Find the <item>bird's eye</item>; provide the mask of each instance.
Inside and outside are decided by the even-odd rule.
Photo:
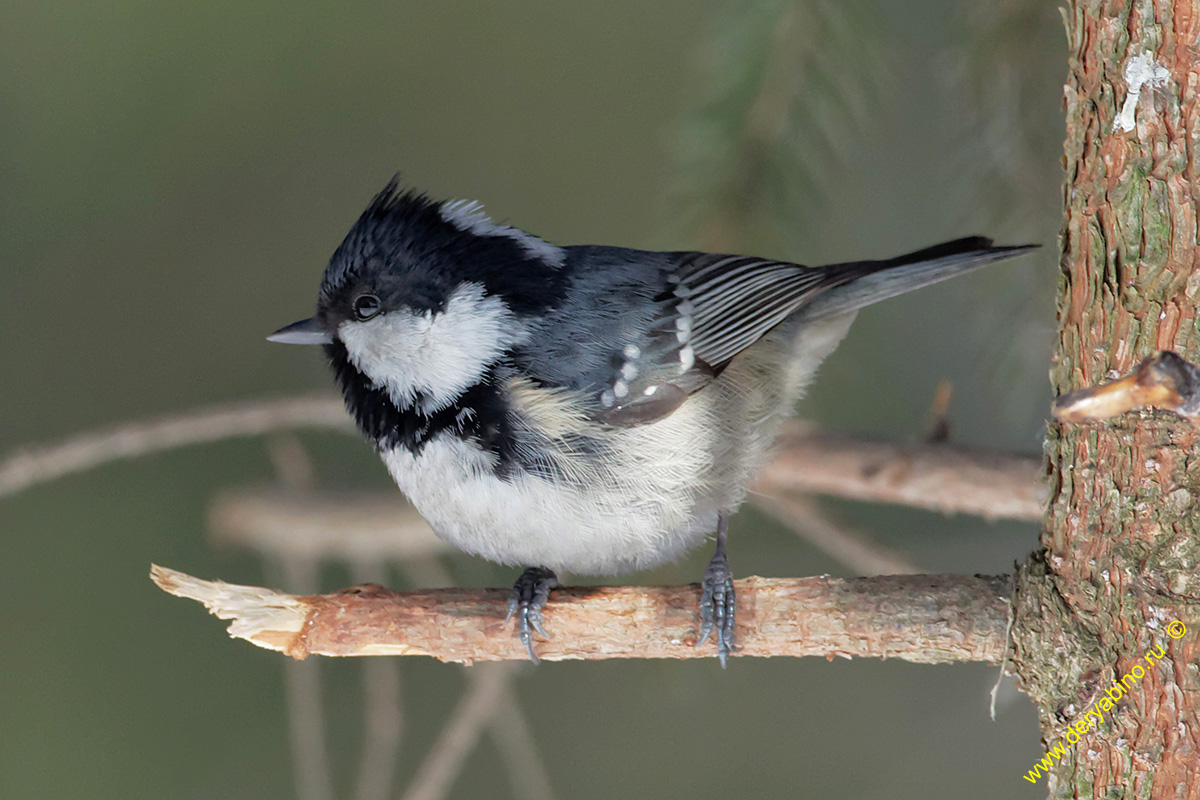
[[[353,303],[353,310],[356,318],[360,321],[366,321],[377,315],[381,309],[381,303],[377,296],[370,294],[364,294],[356,298]]]

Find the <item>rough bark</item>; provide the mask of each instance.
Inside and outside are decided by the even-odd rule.
[[[1197,530],[1200,435],[1190,422],[1162,411],[1143,411],[1107,421],[1078,424],[1051,423],[1047,439],[1051,495],[1040,552],[1020,569],[1015,598],[1014,649],[1020,683],[1037,703],[1046,745],[1061,739],[1114,681],[1138,668],[1145,673],[1098,725],[1091,726],[1054,767],[1049,784],[1051,797],[1200,797],[1200,720],[1198,716],[1200,616],[1200,537]],[[1195,299],[1199,289],[1195,147],[1200,131],[1198,35],[1200,31],[1200,4],[1195,0],[1156,0],[1138,3],[1073,0],[1065,11],[1071,71],[1066,87],[1065,204],[1059,296],[1059,343],[1050,378],[1059,394],[1130,372],[1142,358],[1159,349],[1176,350],[1194,363],[1198,352]],[[1144,87],[1136,99],[1136,126],[1127,131],[1118,116],[1136,79],[1126,68],[1147,53],[1146,63],[1163,68],[1160,85]],[[1172,619],[1185,622],[1189,633],[1175,640],[1163,630]],[[1161,646],[1167,656],[1148,665],[1142,656]]]

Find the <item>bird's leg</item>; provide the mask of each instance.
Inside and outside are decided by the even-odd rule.
[[[534,631],[547,638],[551,638],[544,628],[542,611],[547,601],[550,591],[558,585],[557,577],[553,571],[542,567],[528,567],[515,583],[511,591],[507,608],[506,624],[516,616],[517,621],[515,628],[531,659],[535,664],[540,661],[534,650],[532,635]]]
[[[734,632],[736,603],[732,572],[726,554],[726,546],[728,526],[728,514],[723,512],[718,517],[715,552],[706,570],[702,584],[703,592],[700,604],[701,628],[697,646],[702,645],[714,632],[718,656],[723,669],[726,665],[727,657],[735,648],[735,636]]]

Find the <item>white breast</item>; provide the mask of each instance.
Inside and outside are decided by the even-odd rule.
[[[416,456],[401,447],[383,453],[383,459],[398,486],[442,538],[467,552],[502,563],[590,574],[628,572],[673,560],[715,529],[716,510],[698,514],[690,489],[681,483],[699,472],[695,464],[653,475],[644,471],[628,480],[604,483],[560,482],[522,472],[502,480],[492,472],[492,456],[471,443],[444,434],[429,442]]]
[[[553,453],[554,461],[571,480],[553,480],[520,471],[505,480],[494,475],[493,456],[472,443],[444,434],[428,442],[417,456],[400,447],[381,454],[396,483],[439,535],[462,550],[497,562],[588,574],[617,573],[651,567],[674,559],[714,532],[718,513],[738,507],[754,474],[768,456],[780,422],[790,414],[796,398],[820,362],[840,341],[854,316],[850,314],[796,330],[785,324],[733,360],[719,378],[692,396],[672,415],[650,424],[610,430],[612,450],[602,461],[564,449]],[[571,422],[554,411],[554,396],[539,399],[521,398],[522,407],[541,415],[539,430]]]

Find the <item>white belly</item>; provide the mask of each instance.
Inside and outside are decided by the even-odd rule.
[[[608,491],[556,483],[528,474],[518,474],[504,481],[491,473],[488,456],[472,444],[445,435],[428,443],[417,457],[402,448],[383,453],[383,459],[397,484],[438,535],[463,551],[505,564],[524,566],[544,566],[554,570],[588,574],[617,573],[646,568],[674,559],[715,530],[716,509],[700,514],[688,504],[681,512],[655,500],[656,491],[647,485],[642,491],[626,495],[625,488]]]
[[[809,326],[799,333],[786,323],[733,360],[719,378],[689,398],[678,410],[657,422],[609,431],[613,452],[601,464],[568,452],[556,453],[556,461],[575,479],[555,481],[520,471],[503,480],[493,473],[491,456],[472,443],[445,434],[429,441],[416,457],[401,447],[381,454],[395,482],[440,536],[462,550],[501,563],[589,574],[618,573],[651,567],[674,559],[715,531],[718,512],[732,512],[743,500],[747,486],[768,455],[780,421],[788,415],[808,379],[849,328],[853,313]]]

